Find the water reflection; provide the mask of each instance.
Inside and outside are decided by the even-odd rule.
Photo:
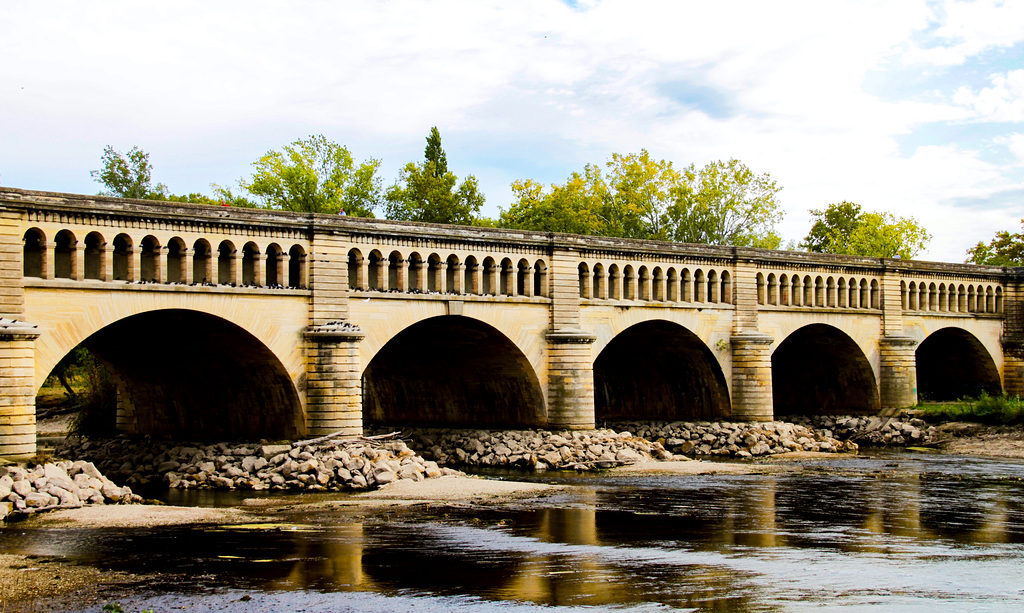
[[[541,500],[464,508],[401,508],[355,514],[350,508],[325,512],[287,511],[271,526],[76,531],[34,528],[30,522],[0,529],[0,547],[6,551],[64,556],[103,568],[148,572],[173,570],[202,580],[196,585],[291,592],[371,592],[397,598],[429,596],[433,598],[474,597],[490,601],[518,601],[550,606],[639,606],[645,603],[719,611],[793,610],[816,603],[966,603],[979,601],[1024,606],[1016,578],[1024,574],[1024,465],[968,460],[901,457],[809,464],[804,471],[770,475],[714,476],[545,476],[577,486],[566,493]]]

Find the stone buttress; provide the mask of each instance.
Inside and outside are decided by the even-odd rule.
[[[322,227],[311,242],[311,252],[309,258],[309,282],[312,296],[310,302],[310,324],[305,333],[307,358],[306,384],[307,416],[306,422],[309,435],[323,435],[341,431],[347,435],[362,435],[361,377],[359,342],[365,337],[359,328],[348,320],[348,250],[344,238]]]
[[[590,429],[595,427],[595,412],[592,346],[597,336],[580,328],[579,255],[576,250],[555,243],[552,252],[549,282],[551,297],[551,328],[547,335],[548,355],[548,426],[572,429]]]
[[[735,313],[733,323],[733,333],[730,339],[732,354],[732,419],[739,421],[771,421],[774,415],[772,387],[771,346],[774,341],[773,336],[758,331],[758,305],[755,264],[751,259],[738,257],[734,268],[735,290]]]

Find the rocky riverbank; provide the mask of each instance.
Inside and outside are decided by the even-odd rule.
[[[43,511],[65,508],[76,508],[88,505],[119,504],[139,503],[143,500],[128,487],[120,487],[102,474],[93,463],[79,460],[47,463],[35,465],[15,465],[0,466],[0,520]]]
[[[412,448],[440,465],[470,467],[502,467],[534,470],[611,468],[644,460],[671,460],[675,458],[661,444],[634,435],[628,431],[616,431],[607,429],[579,431],[513,430],[463,430],[436,428],[407,428],[402,430],[402,438],[409,441]]]
[[[930,425],[922,419],[906,416],[902,417],[886,418],[874,416],[820,416],[793,416],[785,419],[801,426],[813,429],[818,435],[833,437],[843,441],[848,441],[867,446],[902,446],[934,443],[943,437],[941,426]]]
[[[857,452],[857,443],[837,439],[825,430],[817,431],[808,427],[784,421],[766,422],[698,422],[620,421],[613,424],[615,429],[627,429],[648,440],[660,442],[669,452],[689,456],[717,456],[747,458],[779,454],[794,451],[825,452]]]
[[[319,491],[364,490],[405,479],[416,481],[438,477],[456,472],[419,457],[400,440],[364,438],[352,441],[330,440],[290,444],[186,444],[123,436],[103,441],[68,439],[58,452],[62,456],[90,459],[111,478],[133,486],[144,487],[163,484],[172,488]]]

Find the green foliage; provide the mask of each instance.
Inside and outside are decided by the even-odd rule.
[[[250,180],[241,180],[241,187],[258,198],[263,208],[303,212],[336,214],[342,209],[349,215],[369,217],[380,202],[380,180],[376,175],[381,161],[370,159],[357,166],[348,149],[319,135],[314,135],[305,140],[300,139],[284,147],[282,151],[270,151],[254,163],[256,171]]]
[[[109,436],[114,434],[116,422],[116,389],[113,379],[107,369],[87,350],[80,345],[62,359],[51,373],[51,377],[59,377],[62,371],[65,381],[74,381],[84,388],[82,393],[75,395],[76,407],[79,411],[78,417],[70,426],[71,432],[88,436]]]
[[[977,399],[966,398],[954,404],[946,404],[924,405],[921,408],[925,419],[934,422],[956,421],[967,422],[975,422],[994,425],[1024,424],[1024,400],[1018,397],[1010,398],[1005,395],[993,396],[983,392]]]
[[[767,174],[757,176],[738,160],[712,162],[698,171],[693,164],[679,173],[669,161],[652,159],[645,149],[638,154],[614,154],[606,163],[607,175],[596,165],[588,164],[581,173],[573,173],[563,185],[552,184],[549,192],[533,180],[517,181],[511,185],[516,199],[509,208],[501,213],[500,224],[505,227],[580,234],[746,246],[778,247],[780,240],[773,227],[782,217],[781,208],[775,197],[780,190]]]
[[[101,157],[103,169],[90,171],[90,175],[107,189],[102,195],[139,199],[165,199],[167,189],[163,184],[151,185],[152,166],[149,161],[149,154],[134,146],[125,155],[110,146],[106,146]]]
[[[782,220],[783,213],[776,197],[781,190],[768,174],[756,175],[740,161],[731,158],[728,162],[717,161],[710,163],[698,172],[692,164],[685,170],[686,188],[675,199],[673,206],[668,209],[669,226],[672,230],[670,238],[677,241],[777,249],[782,241],[773,228]]]
[[[388,219],[435,223],[471,225],[484,202],[484,196],[479,190],[476,178],[470,174],[459,185],[457,176],[447,169],[446,155],[442,147],[438,129],[433,127],[427,139],[423,164],[409,163],[400,171],[398,181],[387,190],[385,212]]]
[[[995,237],[986,245],[981,242],[968,250],[968,262],[999,266],[1024,266],[1024,220],[1022,220],[1022,232],[1012,233],[1005,231],[997,232]]]
[[[860,205],[845,201],[828,205],[827,209],[810,211],[815,220],[810,232],[800,246],[812,252],[854,255],[873,257],[912,259],[923,250],[932,237],[914,218],[897,217],[887,212],[862,212]]]

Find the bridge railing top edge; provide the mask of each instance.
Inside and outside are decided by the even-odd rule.
[[[588,255],[605,252],[619,258],[623,252],[642,257],[659,255],[727,261],[742,260],[763,268],[796,266],[850,268],[878,274],[889,271],[904,275],[954,274],[995,278],[1024,278],[1024,267],[1014,268],[956,263],[918,261],[714,245],[542,232],[472,226],[463,226],[261,209],[129,199],[97,195],[83,195],[0,187],[0,206],[22,210],[45,209],[70,212],[199,221],[218,224],[267,225],[325,233],[363,233],[477,243],[507,243],[575,250]]]

